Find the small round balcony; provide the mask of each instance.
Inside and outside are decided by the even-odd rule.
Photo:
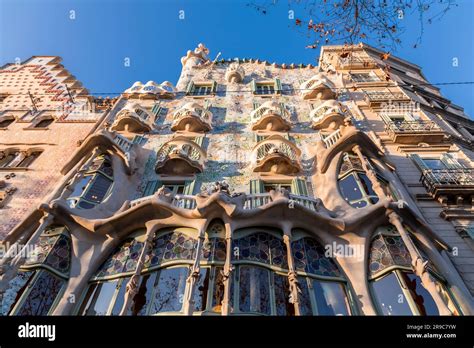
[[[237,62],[232,62],[229,66],[226,71],[225,78],[227,82],[232,83],[239,83],[243,81],[245,74],[245,72],[242,66]]]
[[[342,105],[342,104],[335,100],[328,100],[317,107],[311,111],[310,116],[312,123],[312,129],[324,129],[328,128],[333,129],[338,129],[340,125],[344,124],[344,120],[346,116],[346,114]]]
[[[300,85],[301,95],[304,100],[313,99],[325,100],[332,99],[336,97],[334,84],[322,74],[316,74],[310,79],[304,82]]]
[[[151,131],[153,126],[152,116],[148,112],[142,108],[137,104],[129,104],[117,114],[114,122],[111,127],[112,131],[136,133],[140,133],[147,132]]]
[[[296,145],[289,141],[279,135],[273,135],[268,138],[258,143],[253,150],[254,172],[263,172],[275,174],[292,175],[296,174],[301,171],[301,167],[299,159],[301,152],[296,146]]]
[[[212,113],[196,103],[192,102],[186,104],[181,108],[175,112],[172,123],[171,128],[172,131],[205,132],[209,131],[212,127],[211,128],[212,120]]]
[[[290,116],[288,112],[283,105],[273,101],[267,101],[260,106],[251,113],[252,130],[281,131],[288,131],[291,127]]]
[[[190,175],[203,172],[203,170],[206,157],[205,151],[197,144],[191,140],[183,136],[178,136],[163,145],[158,152],[156,161],[155,170],[157,174],[176,175]]]

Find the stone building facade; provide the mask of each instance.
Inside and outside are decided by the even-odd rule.
[[[6,237],[0,285],[3,315],[49,314],[54,315],[368,315],[472,315],[474,286],[472,141],[474,124],[462,109],[441,96],[437,88],[429,84],[417,66],[364,45],[351,47],[323,46],[318,65],[270,63],[256,59],[210,60],[207,47],[200,45],[181,59],[182,73],[175,88],[171,83],[137,82],[125,91],[90,132],[76,134],[85,138],[58,166],[60,174],[49,197],[43,197],[33,216],[19,223]]]

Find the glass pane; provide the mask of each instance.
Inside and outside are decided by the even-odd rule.
[[[269,270],[257,267],[243,266],[239,268],[240,282],[239,310],[242,312],[256,312],[264,314],[270,314],[271,309],[270,304]]]
[[[99,203],[103,200],[109,189],[112,183],[112,181],[103,175],[97,174],[95,177],[93,182],[84,197],[86,199],[89,201]]]
[[[222,302],[224,298],[224,280],[222,272],[223,272],[223,268],[221,267],[216,267],[215,269],[214,284],[212,302],[212,310],[215,312],[221,313],[222,309]],[[232,307],[232,301],[230,300],[229,302]],[[230,282],[232,283],[232,279]]]
[[[84,176],[74,187],[74,189],[70,196],[71,197],[76,197],[81,196],[84,190],[93,177],[91,176]]]
[[[131,308],[132,312],[132,315],[146,315],[146,310],[151,299],[153,288],[154,281],[157,273],[153,273],[151,274],[147,274],[142,277],[140,285],[137,293],[132,300],[132,304]]]
[[[336,282],[329,282],[314,280],[313,283],[313,289],[315,296],[317,307],[318,315],[350,315],[350,312],[348,303],[347,296],[344,285],[340,283]]]
[[[157,278],[157,282],[155,285],[155,294],[151,306],[151,314],[163,312],[176,312],[181,310],[183,305],[184,293],[186,285],[186,281],[188,274],[188,268],[184,267],[180,267],[178,268],[166,269],[159,271]]]
[[[196,284],[195,284],[193,297],[194,303],[194,311],[204,311],[207,306],[207,299],[209,287],[210,269],[208,268],[201,268]]]
[[[117,295],[111,312],[111,315],[119,315],[122,309],[124,302],[126,290],[126,287],[128,283],[130,278],[128,276],[127,278],[123,278]]]
[[[299,288],[301,292],[298,293],[299,306],[300,310],[300,315],[305,316],[309,316],[313,315],[312,307],[311,303],[309,290],[307,282],[307,278],[300,277],[299,276],[298,281]]]
[[[371,283],[375,299],[383,315],[413,315],[396,275],[392,272],[386,276]]]
[[[376,193],[373,191],[372,184],[368,177],[363,173],[358,173],[359,178],[364,189],[367,195],[374,196],[376,196]]]
[[[358,200],[362,198],[362,194],[353,175],[351,174],[344,178],[339,180],[339,186],[341,193],[342,197],[347,201],[350,202],[356,200]]]
[[[412,273],[405,272],[401,272],[403,278],[411,294],[413,299],[417,306],[419,310],[421,315],[439,315],[439,311],[434,300],[429,292],[425,288],[422,284],[419,277]]]
[[[36,279],[25,300],[16,314],[21,316],[26,315],[47,315],[62,287],[65,282],[62,278],[60,278],[45,270],[41,270],[37,279]]]
[[[276,303],[276,314],[280,316],[294,316],[295,314],[294,305],[289,302],[290,298],[290,292],[288,276],[278,275],[280,274],[274,274],[275,301]]]
[[[438,159],[423,159],[424,164],[429,168],[432,169],[446,169],[446,167],[442,161]]]
[[[116,290],[118,280],[108,281],[110,282],[99,283],[95,292],[94,292],[92,300],[86,311],[85,315],[107,315],[107,311],[113,296]]]
[[[34,272],[24,272],[20,271],[9,283],[9,288],[5,291],[1,305],[0,315],[7,315],[18,301],[26,289],[34,274]]]

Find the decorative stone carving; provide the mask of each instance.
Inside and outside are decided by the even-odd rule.
[[[227,82],[234,83],[239,83],[243,81],[245,74],[245,72],[242,66],[237,62],[232,62],[227,69],[225,76]]]
[[[208,61],[209,61],[208,55],[209,53],[209,49],[205,47],[202,43],[199,43],[198,47],[193,51],[189,50],[187,51],[186,56],[182,57],[181,60],[182,65],[185,66],[188,61],[192,58],[196,58],[197,61],[202,64]]]

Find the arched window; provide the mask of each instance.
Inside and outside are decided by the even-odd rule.
[[[288,272],[287,249],[282,239],[282,235],[270,229],[260,228],[239,230],[234,233],[232,248],[232,263],[235,268],[231,285],[231,312],[236,313],[245,313],[271,315],[295,315],[294,306],[290,301],[290,294],[288,278]]]
[[[384,315],[439,315],[439,311],[430,293],[424,288],[419,277],[413,273],[411,264],[412,260],[407,248],[393,226],[386,226],[378,229],[372,241],[369,258],[369,278],[372,295],[380,313]],[[444,280],[430,263],[429,265],[429,273],[442,291],[444,299],[453,314],[458,315],[459,311],[453,301]]]
[[[1,310],[1,315],[44,315],[51,314],[62,294],[69,277],[72,247],[69,233],[64,226],[53,226],[46,229],[41,235],[38,242],[33,250],[27,250],[27,259],[14,279],[10,280],[9,287],[4,294]]]
[[[292,233],[293,239],[291,246],[296,271],[298,275],[298,281],[301,292],[299,296],[300,308],[301,315],[351,315],[351,301],[350,294],[347,288],[346,280],[333,259],[326,256],[324,248],[313,238],[303,231],[296,230]]]
[[[68,199],[69,206],[84,209],[90,209],[103,202],[111,193],[113,184],[113,173],[112,162],[109,155],[98,155],[89,167],[85,169],[84,176],[75,186],[73,191]]]
[[[368,205],[377,203],[379,199],[373,189],[371,182],[367,176],[357,155],[351,152],[345,152],[342,157],[342,161],[339,169],[338,182],[339,189],[342,196],[353,208],[362,208]],[[383,181],[381,177],[379,179]]]
[[[151,315],[167,313],[178,313],[182,312],[185,293],[190,266],[194,263],[197,248],[197,231],[189,228],[175,228],[158,231],[153,241],[151,250],[147,254],[138,287],[138,292],[132,300],[131,312],[126,314],[133,315]],[[86,315],[118,315],[122,310],[126,286],[131,276],[136,270],[138,259],[142,250],[145,237],[145,230],[139,230],[130,237],[107,259],[94,276],[79,310],[79,314]]]

